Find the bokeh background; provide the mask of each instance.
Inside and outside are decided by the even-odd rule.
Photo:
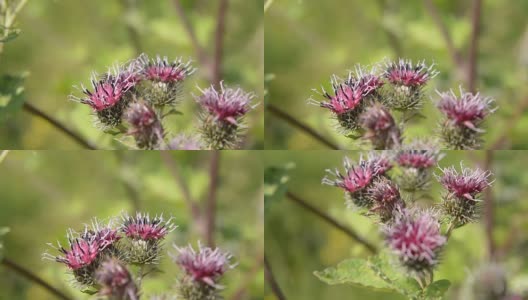
[[[210,64],[198,62],[197,55],[173,3],[180,2],[186,16],[194,28],[197,38],[209,57],[213,57],[218,6],[219,0],[93,0],[50,0],[46,1],[30,0],[22,10],[17,19],[17,26],[22,30],[18,37],[6,44],[0,58],[0,74],[12,74],[29,73],[24,86],[27,101],[54,117],[95,143],[100,149],[123,148],[112,136],[103,134],[92,125],[91,109],[87,106],[67,100],[69,94],[79,92],[71,86],[88,85],[92,71],[103,72],[115,62],[124,62],[136,57],[139,49],[150,56],[161,55],[173,59],[180,56],[193,59],[199,71],[187,81],[184,102],[180,109],[186,115],[169,117],[166,125],[171,132],[195,133],[198,107],[191,95],[197,92],[197,85],[203,88],[209,85]],[[230,0],[228,5],[224,43],[224,80],[227,85],[239,86],[256,94],[255,102],[263,102],[263,1]],[[4,149],[77,149],[79,146],[45,122],[23,111],[0,116],[0,147]],[[245,149],[263,149],[264,128],[263,105],[259,105],[248,117],[249,133],[244,145]]]
[[[365,258],[370,255],[365,247],[288,198],[283,197],[266,204],[265,233],[265,252],[279,285],[289,300],[350,299],[405,299],[401,296],[375,291],[351,285],[328,285],[314,276],[313,272],[336,266],[340,262],[349,258]],[[528,204],[525,200],[528,187],[528,176],[517,171],[528,167],[528,157],[524,151],[496,151],[487,154],[481,151],[446,151],[446,156],[438,164],[442,167],[453,165],[457,167],[462,160],[467,167],[483,166],[487,160],[493,173],[492,199],[494,204],[493,241],[495,246],[493,251],[495,259],[505,270],[509,291],[518,293],[528,292],[528,261],[527,257],[528,237]],[[287,189],[323,212],[328,214],[340,223],[357,231],[360,235],[381,249],[383,242],[377,226],[369,219],[345,208],[345,199],[341,189],[320,184],[327,168],[342,167],[342,157],[347,156],[353,159],[359,159],[359,151],[267,151],[265,155],[265,168],[289,165]],[[469,281],[478,268],[489,263],[488,242],[484,222],[480,221],[465,226],[454,231],[443,253],[441,263],[435,274],[435,280],[448,279],[453,284],[444,299],[470,299]],[[421,197],[419,201],[432,205],[440,200],[442,188],[434,179],[428,194],[431,199]],[[266,289],[266,299],[275,299],[270,289]]]
[[[461,85],[468,89],[463,70],[467,61],[472,29],[472,1],[430,0],[401,1],[397,0],[377,0],[373,1],[353,0],[342,1],[286,0],[272,2],[265,14],[265,71],[270,80],[266,82],[269,104],[289,114],[339,145],[343,149],[358,149],[358,144],[334,131],[336,123],[328,110],[306,103],[314,88],[319,89],[322,84],[329,91],[331,74],[343,75],[357,64],[367,65],[375,63],[386,58],[395,59],[399,57],[436,62],[440,75],[429,83],[429,96],[435,97],[434,89],[442,90],[457,89]],[[527,19],[528,1],[482,0],[480,35],[478,41],[476,87],[481,93],[495,98],[499,110],[487,120],[486,149],[526,149],[528,145],[528,114],[522,114],[528,105],[528,23]],[[326,149],[324,145],[267,110],[266,115],[266,149]],[[405,135],[409,138],[431,135],[434,131],[440,115],[428,99],[423,111],[427,119],[418,119],[407,126]],[[455,63],[440,30],[426,5],[427,1],[433,3],[436,15],[441,19],[461,57],[460,63]]]
[[[80,229],[94,217],[102,219],[139,209],[154,214],[172,215],[179,227],[166,238],[166,249],[170,250],[172,242],[182,246],[191,243],[196,246],[198,240],[204,241],[169,167],[159,152],[77,151],[10,151],[0,165],[0,188],[2,195],[0,202],[0,227],[9,227],[11,231],[4,238],[4,256],[28,269],[75,299],[90,298],[70,285],[71,278],[64,265],[40,258],[44,252],[56,253],[45,244],[59,241],[64,245],[66,241],[65,235],[68,228]],[[264,284],[262,268],[263,242],[263,193],[262,162],[249,151],[223,151],[220,155],[215,238],[217,246],[229,251],[235,256],[238,266],[226,274],[223,283],[226,287],[224,293],[225,299],[235,299],[234,295],[243,287],[245,291],[238,300],[253,300],[262,299]],[[194,199],[203,203],[208,194],[211,152],[182,151],[167,153],[176,164],[180,175],[187,183]],[[0,299],[12,300],[27,299],[57,299],[39,286],[0,264]],[[160,264],[162,272],[144,279],[144,295],[158,294],[173,287],[179,270],[166,254]]]

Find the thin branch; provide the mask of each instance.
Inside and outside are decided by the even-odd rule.
[[[198,40],[193,27],[184,10],[181,3],[181,0],[175,0],[173,1],[175,8],[176,12],[181,21],[185,31],[186,31],[193,46],[195,50],[198,59],[200,63],[205,64],[207,59],[207,55],[204,49]]]
[[[209,174],[209,178],[210,180],[207,201],[205,206],[206,238],[207,245],[213,249],[215,245],[215,241],[214,239],[215,235],[216,215],[216,204],[217,200],[216,197],[218,188],[219,172],[220,151],[216,150],[213,150],[211,156]]]
[[[270,103],[267,105],[267,109],[277,117],[281,119],[294,127],[299,129],[328,147],[335,150],[339,150],[339,146],[332,142],[310,127],[302,123],[298,120],[292,116],[276,107]]]
[[[88,149],[94,150],[98,149],[93,144],[74,131],[68,128],[57,120],[51,116],[42,111],[33,105],[26,101],[23,106],[23,109],[27,112],[42,119],[74,140],[79,144]]]
[[[448,29],[446,25],[442,20],[437,8],[431,0],[424,0],[425,7],[429,14],[430,14],[441,33],[443,37],[447,47],[449,54],[452,59],[456,67],[462,63],[462,58],[458,50],[455,46]]]
[[[338,222],[333,218],[307,202],[299,197],[299,196],[290,192],[286,193],[287,198],[306,209],[346,234],[353,239],[367,248],[373,254],[377,252],[377,248],[372,244],[368,241],[362,237],[356,232],[350,228],[346,227]]]
[[[480,34],[480,25],[482,4],[482,0],[474,0],[472,7],[472,29],[471,40],[468,57],[468,85],[469,89],[472,93],[476,92],[477,66],[478,67],[477,61],[478,55],[478,42]]]
[[[201,212],[200,213],[200,208],[197,203],[193,198],[190,191],[188,184],[182,176],[177,164],[172,157],[170,152],[166,151],[159,151],[162,159],[166,167],[167,167],[174,178],[178,187],[182,193],[183,199],[186,203],[190,210],[192,215],[195,220],[199,220]]]
[[[269,284],[272,291],[276,296],[278,300],[286,300],[286,298],[274,276],[270,265],[268,260],[265,255],[264,259],[265,269],[265,277]]]
[[[226,24],[226,17],[228,6],[228,0],[219,0],[219,6],[218,10],[217,23],[215,35],[215,48],[213,64],[212,66],[213,84],[218,85],[222,79],[223,67],[224,41],[225,32]]]
[[[44,288],[57,297],[64,300],[73,300],[71,298],[39,277],[35,274],[7,258],[3,258],[1,262],[5,267],[14,271],[23,277],[39,285]]]
[[[491,188],[487,188],[484,193],[484,219],[488,253],[488,256],[492,261],[495,257],[495,245],[493,237],[494,215],[494,208],[493,191]],[[491,170],[493,162],[493,150],[487,150],[485,156],[484,166],[484,170]]]

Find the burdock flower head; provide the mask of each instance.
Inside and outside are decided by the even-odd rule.
[[[322,181],[323,184],[339,187],[343,189],[347,198],[347,204],[350,205],[354,204],[356,207],[371,208],[372,203],[366,194],[366,189],[373,181],[376,178],[383,175],[388,169],[388,165],[384,163],[377,157],[373,156],[366,160],[361,157],[358,163],[354,165],[352,161],[346,156],[343,161],[345,172],[343,175],[337,168],[334,170],[327,169],[326,171],[329,175],[325,176]],[[335,177],[331,180],[329,176]]]
[[[384,100],[385,104],[392,108],[400,110],[413,110],[420,107],[422,99],[422,89],[430,79],[434,78],[439,73],[434,68],[434,64],[427,66],[424,61],[413,64],[411,60],[400,59],[399,62],[387,61],[384,76],[394,88],[388,96]]]
[[[137,78],[138,74],[129,66],[116,66],[101,77],[94,72],[91,79],[92,89],[90,90],[81,84],[81,90],[86,96],[81,98],[71,95],[69,99],[90,105],[93,109],[103,127],[114,127],[120,124],[123,113],[131,99],[132,95],[132,90],[138,82]]]
[[[401,133],[391,113],[380,103],[376,103],[369,107],[360,115],[359,119],[360,125],[366,130],[366,134],[362,137],[370,140],[375,150],[376,149],[390,149],[401,144]]]
[[[395,218],[393,222],[386,225],[382,229],[385,235],[386,242],[391,250],[396,254],[404,267],[410,272],[419,277],[423,277],[432,273],[434,268],[438,263],[440,251],[446,242],[446,237],[441,234],[439,223],[435,212],[430,210],[413,209],[402,209]]]
[[[65,264],[72,272],[77,282],[83,286],[90,286],[95,284],[95,272],[99,266],[102,258],[110,254],[106,249],[111,247],[119,238],[113,230],[106,228],[96,231],[86,227],[82,233],[78,233],[70,229],[67,234],[68,242],[68,247],[64,248],[58,241],[56,246],[49,244],[48,245],[62,253],[62,255],[54,256],[46,252],[43,257],[49,259]]]
[[[367,189],[367,196],[369,197],[373,204],[370,211],[378,215],[383,223],[392,219],[397,211],[405,207],[405,204],[401,197],[399,189],[397,185],[389,179],[385,177],[378,177]]]
[[[102,296],[106,296],[111,299],[134,300],[139,299],[138,289],[130,273],[122,262],[114,258],[112,258],[103,262],[96,272],[95,277],[98,283],[101,287],[99,294]]]
[[[423,190],[427,188],[430,182],[431,176],[431,169],[442,157],[434,142],[422,140],[416,140],[401,148],[396,155],[396,163],[400,166],[397,181],[401,188],[406,191],[413,192],[419,190]]]
[[[445,116],[445,120],[441,125],[441,135],[445,143],[450,147],[456,149],[475,149],[480,147],[481,143],[480,135],[484,132],[479,126],[486,117],[496,109],[491,107],[495,101],[491,98],[482,96],[478,93],[474,94],[465,91],[460,86],[460,96],[457,96],[452,90],[443,93],[437,92],[441,98],[437,103],[437,107]]]
[[[167,57],[163,57],[158,56],[154,59],[150,59],[147,55],[143,54],[137,59],[141,65],[141,73],[144,79],[147,81],[144,86],[146,91],[145,93],[146,97],[145,98],[156,107],[160,107],[168,105],[173,106],[179,103],[180,95],[182,91],[181,85],[187,77],[193,74],[195,70],[192,66],[190,60],[185,63],[181,57],[173,61],[169,61]]]
[[[159,149],[160,144],[163,140],[164,134],[164,130],[162,124],[153,108],[145,102],[137,102],[130,105],[125,114],[125,119],[130,126],[128,134],[134,137],[136,144],[139,149]]]
[[[179,247],[174,245],[176,252],[172,256],[176,264],[184,271],[184,275],[179,279],[179,291],[182,298],[188,300],[211,299],[221,299],[217,294],[217,290],[222,288],[219,282],[224,273],[235,267],[230,261],[232,258],[231,254],[225,252],[218,248],[212,249],[208,247],[203,247],[200,243],[197,251],[190,245],[186,247]]]
[[[334,113],[343,129],[348,130],[354,130],[359,129],[359,115],[363,112],[366,102],[367,97],[375,94],[377,89],[381,87],[383,83],[379,77],[372,72],[365,72],[358,66],[355,73],[349,72],[348,78],[344,80],[334,75],[331,80],[331,84],[333,89],[333,95],[329,94],[323,87],[321,92],[315,90],[313,91],[323,96],[330,101],[320,101],[310,99],[310,103],[329,109]]]
[[[128,243],[125,247],[125,254],[124,261],[135,264],[157,264],[161,255],[161,250],[165,236],[177,227],[172,222],[172,218],[164,219],[162,215],[151,218],[148,214],[137,213],[135,217],[132,217],[125,213],[122,217],[123,222],[120,229],[128,239]]]
[[[478,212],[478,208],[479,196],[485,188],[491,185],[489,178],[492,172],[482,170],[478,168],[472,169],[465,167],[461,164],[461,170],[460,174],[453,166],[439,170],[444,174],[435,176],[447,191],[443,197],[442,207],[446,215],[450,216],[456,228],[476,219]]]
[[[238,145],[240,132],[244,127],[241,123],[244,116],[256,106],[250,104],[255,95],[252,93],[248,93],[239,88],[234,89],[227,87],[221,81],[219,92],[213,85],[203,90],[200,89],[201,95],[195,96],[196,101],[201,107],[203,111],[201,118],[201,131],[203,140],[211,149],[232,149]]]

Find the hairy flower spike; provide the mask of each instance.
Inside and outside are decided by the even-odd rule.
[[[393,88],[389,90],[383,99],[384,104],[391,108],[404,111],[417,109],[421,106],[423,97],[422,89],[429,80],[437,75],[437,71],[433,69],[434,64],[427,66],[424,61],[414,64],[409,60],[400,59],[398,62],[394,62],[390,61],[386,63],[386,69],[383,76],[392,84]]]
[[[125,114],[125,119],[130,125],[128,133],[129,135],[133,136],[139,149],[146,149],[150,150],[159,148],[164,136],[164,129],[154,109],[144,102],[136,102],[129,107]]]
[[[99,294],[102,296],[106,296],[111,299],[132,300],[139,300],[139,294],[138,289],[130,273],[121,261],[113,258],[103,262],[97,271],[95,276],[98,283],[101,287]]]
[[[191,65],[191,61],[183,62],[181,57],[171,62],[170,63],[167,57],[162,58],[158,56],[154,59],[149,59],[146,55],[142,55],[140,58],[143,65],[142,73],[144,77],[148,80],[158,82],[171,83],[176,82],[180,82],[184,80],[193,73],[194,73],[195,69]]]
[[[400,166],[398,175],[396,178],[399,185],[404,191],[413,192],[427,189],[430,183],[431,175],[431,169],[442,157],[436,145],[432,142],[419,140],[415,140],[398,151],[396,155],[396,163]]]
[[[456,149],[475,149],[481,147],[481,136],[484,131],[479,127],[484,119],[496,110],[491,107],[494,101],[492,98],[482,97],[479,93],[475,94],[465,92],[460,86],[460,96],[457,96],[452,90],[444,93],[437,92],[441,98],[437,103],[437,107],[445,116],[445,120],[441,125],[440,132],[445,143],[450,147]]]
[[[378,177],[367,189],[367,196],[369,197],[373,204],[372,208],[370,210],[375,213],[379,216],[382,222],[390,221],[393,217],[395,212],[400,210],[402,208],[406,206],[400,195],[399,189],[397,185],[389,179],[385,177]]]
[[[178,287],[179,293],[182,298],[188,300],[212,299],[211,300],[221,299],[217,291],[223,288],[219,283],[222,276],[230,269],[236,266],[229,263],[232,258],[230,254],[219,249],[212,249],[208,247],[203,247],[200,243],[197,251],[190,245],[186,247],[173,246],[176,251],[172,256],[176,264],[181,267],[184,273],[179,280]]]
[[[439,182],[443,185],[447,192],[443,197],[442,207],[445,213],[450,216],[456,228],[462,226],[474,220],[478,216],[479,202],[478,198],[482,191],[492,184],[489,180],[492,172],[475,169],[466,168],[461,163],[461,171],[459,174],[454,167],[441,169],[443,175],[436,175]]]
[[[247,93],[239,88],[235,89],[227,87],[221,82],[220,85],[220,91],[218,91],[212,86],[204,90],[200,90],[202,94],[198,96],[194,96],[197,102],[201,107],[203,111],[201,119],[201,127],[202,139],[207,146],[212,149],[229,149],[236,148],[239,142],[241,131],[246,128],[241,124],[244,116],[256,106],[251,106],[251,102],[254,97],[254,93]]]
[[[359,207],[371,208],[372,203],[365,193],[368,186],[372,183],[374,179],[385,174],[390,168],[390,164],[382,157],[376,156],[371,156],[365,161],[362,156],[357,164],[355,166],[348,157],[345,157],[343,161],[345,172],[345,174],[341,174],[338,169],[333,170],[327,169],[326,172],[335,178],[331,179],[326,175],[321,182],[328,185],[340,187],[345,191],[349,204],[353,204]]]
[[[135,217],[132,217],[127,214],[122,216],[123,222],[121,226],[121,231],[128,237],[128,244],[124,245],[125,250],[123,252],[127,253],[127,257],[122,258],[127,262],[135,264],[154,264],[158,263],[160,257],[164,239],[166,235],[175,229],[176,227],[172,222],[172,218],[165,220],[162,215],[152,218],[147,214],[137,213]]]
[[[394,119],[388,110],[381,104],[376,103],[369,107],[360,115],[359,119],[360,125],[366,130],[366,134],[362,137],[370,140],[375,150],[376,149],[391,149],[401,144],[401,135],[400,130],[396,124]]]
[[[446,237],[441,234],[440,229],[440,224],[437,219],[436,214],[432,211],[424,211],[417,209],[403,209],[396,217],[394,221],[386,225],[382,229],[385,235],[386,241],[390,249],[395,252],[403,266],[410,272],[420,277],[424,277],[432,273],[434,268],[438,263],[438,259],[440,252],[446,241]]]

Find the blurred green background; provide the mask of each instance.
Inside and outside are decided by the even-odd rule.
[[[281,198],[266,204],[265,233],[265,252],[275,275],[288,300],[353,299],[405,299],[401,296],[374,291],[350,285],[330,286],[316,278],[312,273],[336,265],[347,258],[358,257],[367,258],[369,254],[365,247],[287,198]],[[507,275],[509,290],[515,292],[528,291],[528,222],[526,218],[528,211],[527,193],[528,189],[528,174],[518,172],[528,167],[528,157],[524,151],[494,151],[491,166],[495,181],[492,188],[495,208],[493,234],[495,243],[497,261],[504,266]],[[342,167],[342,159],[345,155],[357,160],[360,152],[330,151],[266,151],[264,168],[292,163],[296,166],[289,173],[288,190],[333,217],[339,222],[356,230],[360,235],[380,248],[384,245],[378,229],[370,219],[345,208],[342,189],[320,184],[327,168]],[[468,281],[476,269],[487,262],[487,242],[483,221],[467,225],[454,231],[443,253],[440,266],[435,273],[435,280],[448,279],[453,283],[445,299],[469,300]],[[442,167],[454,165],[458,168],[460,160],[468,167],[480,166],[484,159],[484,152],[446,151],[446,156],[438,165]],[[442,188],[434,179],[429,194],[434,201],[421,199],[430,206],[439,202]],[[271,291],[267,288],[265,300],[275,299]]]
[[[83,84],[89,85],[91,71],[103,72],[116,61],[124,62],[136,57],[136,51],[129,34],[129,27],[135,28],[143,51],[151,56],[158,54],[173,59],[180,56],[193,59],[199,71],[187,81],[184,102],[180,110],[186,115],[168,117],[167,128],[174,133],[182,132],[189,133],[195,132],[198,107],[191,95],[198,92],[196,85],[203,88],[208,86],[208,65],[200,65],[193,46],[179,18],[172,0],[46,0],[29,0],[17,19],[17,25],[22,31],[19,37],[6,44],[0,59],[0,74],[17,74],[25,71],[29,72],[25,87],[28,101],[93,141],[102,149],[123,147],[110,136],[103,134],[92,125],[92,115],[89,106],[70,101],[66,98],[73,92],[79,92],[71,86]],[[254,102],[262,102],[263,90],[263,33],[262,1],[230,0],[226,20],[224,59],[224,79],[226,84],[241,87],[248,91],[254,91],[257,96]],[[0,149],[78,149],[78,145],[43,121],[20,111],[0,121]],[[217,0],[181,0],[182,6],[196,32],[197,37],[209,56],[213,55],[218,5]],[[264,131],[263,106],[259,105],[248,117],[249,133],[244,149],[263,149]],[[136,3],[135,7],[126,4]]]
[[[71,278],[64,265],[47,260],[42,260],[41,255],[46,251],[55,254],[45,243],[60,241],[64,246],[66,230],[70,227],[78,229],[95,217],[103,219],[117,215],[124,211],[132,212],[137,204],[141,211],[174,216],[178,228],[167,237],[166,250],[170,249],[173,242],[183,246],[191,242],[195,247],[198,240],[205,241],[199,234],[175,180],[158,152],[78,151],[11,151],[0,165],[0,188],[2,195],[0,202],[0,227],[8,227],[12,230],[4,238],[5,256],[40,276],[54,286],[78,299],[90,298],[69,285]],[[219,185],[217,192],[217,219],[216,244],[234,255],[239,265],[227,273],[222,283],[227,287],[223,294],[229,299],[243,286],[247,287],[245,295],[238,300],[253,300],[262,299],[264,286],[261,262],[263,251],[263,240],[262,163],[252,151],[223,151],[220,155]],[[210,152],[181,151],[170,153],[179,168],[181,175],[188,184],[193,197],[198,200],[206,199],[208,193]],[[57,299],[44,289],[0,265],[0,299],[12,300],[25,299]],[[174,284],[179,270],[166,254],[159,265],[163,272],[144,279],[144,296],[169,290]]]
[[[328,110],[306,103],[314,88],[319,89],[321,85],[330,90],[329,78],[333,74],[342,75],[359,63],[366,65],[375,63],[385,58],[395,59],[399,57],[436,62],[440,75],[430,82],[428,93],[431,97],[437,96],[433,89],[443,90],[456,89],[461,84],[467,88],[461,68],[463,64],[455,64],[448,51],[441,33],[425,7],[425,0],[400,1],[396,0],[377,0],[373,1],[355,0],[330,0],[326,1],[304,0],[275,0],[265,14],[265,73],[274,75],[274,79],[267,83],[270,103],[305,123],[330,139],[339,143],[343,149],[358,149],[355,142],[337,133],[334,129],[336,124]],[[487,120],[486,148],[493,144],[499,149],[528,149],[528,114],[518,116],[528,103],[528,35],[528,0],[505,1],[499,0],[484,0],[482,6],[481,31],[478,47],[478,61],[477,88],[482,94],[495,97],[499,110]],[[460,49],[465,61],[470,43],[471,31],[471,1],[433,0],[439,16],[446,25],[456,48]],[[266,111],[266,149],[325,149],[324,145]],[[409,138],[429,135],[435,130],[440,114],[427,98],[424,110],[425,119],[418,119],[407,127],[405,135]],[[494,144],[502,137],[500,145]]]

